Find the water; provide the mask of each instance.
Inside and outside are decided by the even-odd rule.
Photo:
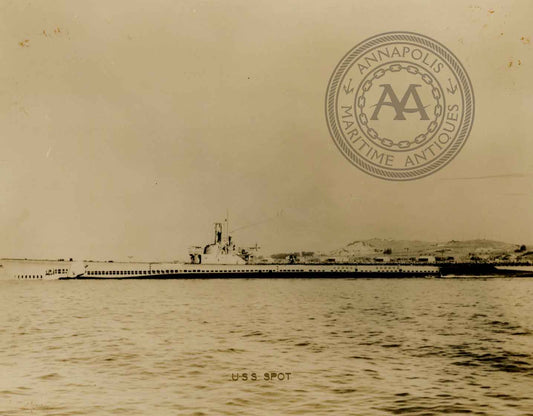
[[[0,282],[0,415],[327,415],[378,415],[397,414],[420,415],[460,414],[487,415],[533,415],[533,279],[495,279],[483,280],[387,279],[335,280],[233,280]],[[284,373],[271,379],[265,380],[264,372]]]

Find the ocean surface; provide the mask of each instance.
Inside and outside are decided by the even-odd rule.
[[[230,280],[88,281],[0,281],[0,415],[332,415],[436,415],[447,414],[496,415],[533,415],[533,279],[492,278],[488,279],[359,279]]]

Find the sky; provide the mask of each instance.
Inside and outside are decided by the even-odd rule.
[[[332,250],[352,241],[376,237],[441,241],[481,238],[533,245],[533,140],[531,129],[533,110],[533,2],[529,1],[347,1],[256,1],[94,0],[0,1],[0,257],[162,260],[186,258],[188,247],[211,241],[213,224],[228,215],[235,240],[242,245],[259,244],[265,253],[292,250]],[[336,65],[348,50],[370,36],[394,30],[417,32],[441,42],[459,58],[472,81],[476,102],[474,126],[465,146],[449,165],[426,178],[405,182],[391,182],[369,176],[349,163],[339,152],[329,134],[324,114],[326,86]]]

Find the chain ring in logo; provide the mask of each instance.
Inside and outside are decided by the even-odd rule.
[[[464,145],[471,130],[474,118],[474,98],[472,86],[465,70],[453,53],[436,41],[420,34],[405,32],[391,32],[378,35],[368,39],[350,50],[338,64],[329,82],[326,97],[326,117],[331,136],[342,154],[354,165],[368,174],[383,179],[398,181],[418,179],[429,175],[445,166],[455,157]]]

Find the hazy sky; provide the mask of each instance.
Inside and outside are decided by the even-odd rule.
[[[233,229],[264,221],[235,233],[235,238],[243,244],[259,243],[267,252],[290,249],[332,249],[354,240],[374,237],[437,240],[484,238],[520,243],[533,243],[533,134],[533,1],[518,1],[255,1],[97,0],[89,1],[55,0],[40,1],[0,0],[0,257],[44,257],[168,259],[183,258],[189,245],[200,244],[211,238],[212,222],[223,219],[228,208]],[[424,179],[402,183],[384,181],[365,174],[347,162],[330,138],[324,115],[324,100],[327,83],[336,64],[352,46],[375,34],[394,30],[407,30],[427,35],[446,45],[461,60],[472,81],[476,100],[476,120],[466,145],[449,165]]]

